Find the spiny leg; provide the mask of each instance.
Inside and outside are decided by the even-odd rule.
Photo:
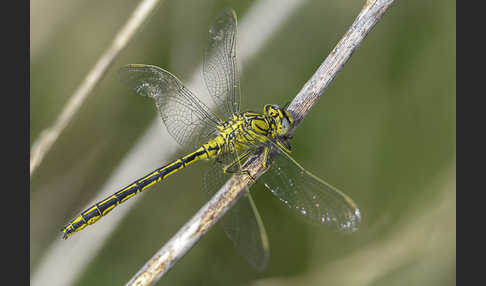
[[[239,167],[240,163],[244,162],[248,157],[250,153],[250,151],[247,151],[239,156],[238,158],[233,160],[232,162],[225,166],[223,170],[224,170],[225,173],[236,173],[240,172]]]
[[[263,162],[264,163],[262,163],[265,168],[269,167],[268,166],[269,154],[270,148],[267,146],[266,146],[263,151],[263,157],[264,155]]]
[[[250,151],[246,151],[246,152],[238,156],[239,157],[223,168],[223,172],[225,173],[232,174],[246,174],[255,184],[256,180],[256,179],[252,176],[248,170],[241,170],[241,166],[244,161],[249,157],[250,153],[253,153]]]

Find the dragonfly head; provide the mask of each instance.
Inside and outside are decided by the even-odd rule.
[[[264,113],[268,116],[273,119],[276,127],[276,132],[278,136],[284,137],[292,127],[294,122],[291,114],[286,109],[274,104],[267,104],[264,108]]]

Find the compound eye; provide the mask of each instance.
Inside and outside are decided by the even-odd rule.
[[[287,118],[283,117],[281,121],[281,125],[278,131],[279,135],[282,136],[286,134],[289,130],[290,127],[290,123]]]

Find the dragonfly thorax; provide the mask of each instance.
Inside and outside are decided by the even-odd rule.
[[[264,144],[270,139],[277,139],[278,143],[285,137],[287,133],[293,125],[293,119],[290,113],[277,105],[266,105],[264,108],[264,113],[259,113],[250,111],[233,114],[230,120],[224,122],[218,126],[219,131],[219,135],[209,143],[217,144],[219,150],[223,151],[229,146],[234,147],[238,150],[243,150]],[[290,147],[279,144],[288,152]]]
[[[235,113],[230,120],[223,122],[219,127],[219,138],[214,139],[220,142],[223,141],[225,145],[230,145],[238,150],[245,150],[252,146],[257,146],[266,142],[269,136],[272,136],[274,127],[270,118],[264,114],[247,111],[249,112]]]

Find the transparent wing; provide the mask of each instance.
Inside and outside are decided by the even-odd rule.
[[[223,108],[224,118],[230,117],[234,113],[239,112],[240,98],[240,90],[236,58],[236,28],[237,22],[236,13],[231,9],[226,9],[217,17],[216,21],[210,29],[209,34],[208,46],[205,50],[203,68],[203,74],[206,85],[213,100],[217,107]]]
[[[272,147],[276,151],[272,157],[273,160],[269,169],[259,180],[276,196],[286,205],[312,221],[317,223],[326,225],[341,231],[347,231],[352,232],[357,230],[361,222],[361,217],[360,212],[356,205],[351,198],[329,184],[307,171],[285,152],[274,146]]]
[[[184,145],[189,144],[196,145],[204,141],[207,137],[216,132],[219,119],[209,111],[208,107],[194,95],[172,74],[156,66],[148,65],[135,65],[133,64],[122,67],[119,72],[121,80],[129,86],[140,95],[153,98],[157,107],[159,113],[169,133],[179,144]]]
[[[219,222],[224,231],[238,251],[256,271],[260,272],[265,269],[269,258],[269,247],[267,235],[262,220],[247,188],[245,195],[241,197],[236,203],[223,217]],[[205,173],[203,186],[205,190],[210,196],[214,195],[231,176],[231,174],[223,172],[223,167],[234,162],[236,156],[232,153],[228,153],[219,158],[219,161],[213,162],[213,166]]]

